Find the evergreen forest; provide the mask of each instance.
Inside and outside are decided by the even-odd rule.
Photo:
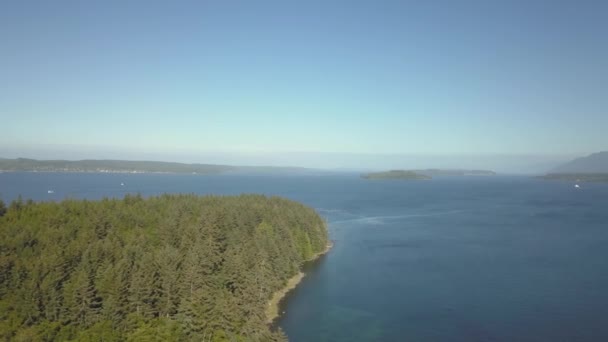
[[[287,339],[281,331],[271,329],[266,322],[265,309],[273,293],[283,287],[289,278],[297,274],[302,263],[327,247],[327,232],[325,223],[313,209],[288,199],[258,195],[223,196],[167,195],[145,198],[139,195],[128,195],[122,199],[106,199],[95,201],[67,199],[61,202],[35,202],[18,199],[7,205],[0,203],[0,339],[7,341],[282,341]]]

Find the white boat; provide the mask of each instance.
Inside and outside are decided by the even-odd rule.
[[[579,188],[581,187],[577,184],[575,184],[574,186],[575,188]]]
[[[126,185],[125,184],[121,182],[120,185],[122,186]]]
[[[53,194],[54,192],[54,190],[48,190],[47,193],[49,194]]]

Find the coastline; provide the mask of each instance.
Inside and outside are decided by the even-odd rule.
[[[299,272],[288,280],[286,285],[282,288],[274,293],[272,297],[269,301],[266,310],[266,319],[268,324],[272,324],[280,315],[279,309],[279,305],[282,300],[291,290],[295,289],[305,276],[306,274],[300,270]],[[319,252],[315,254],[310,258],[303,262],[308,262],[313,261],[330,251],[334,245],[333,241],[329,241],[324,250]]]

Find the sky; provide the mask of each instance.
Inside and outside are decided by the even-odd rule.
[[[173,161],[345,168],[495,166],[501,163],[514,170],[608,149],[608,1],[356,1],[56,1],[3,1],[0,5],[0,157],[150,159]]]

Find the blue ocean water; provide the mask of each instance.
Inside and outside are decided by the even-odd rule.
[[[0,198],[9,201],[20,195],[37,200],[60,200],[66,197],[96,199],[138,192],[146,196],[164,193],[234,194],[255,192],[288,197],[314,207],[326,218],[335,245],[331,252],[307,267],[307,278],[282,302],[285,312],[278,322],[293,342],[326,341],[608,341],[608,184],[585,183],[578,190],[569,182],[545,181],[527,177],[488,177],[436,178],[430,181],[367,181],[352,175],[310,176],[114,174],[0,173]]]

